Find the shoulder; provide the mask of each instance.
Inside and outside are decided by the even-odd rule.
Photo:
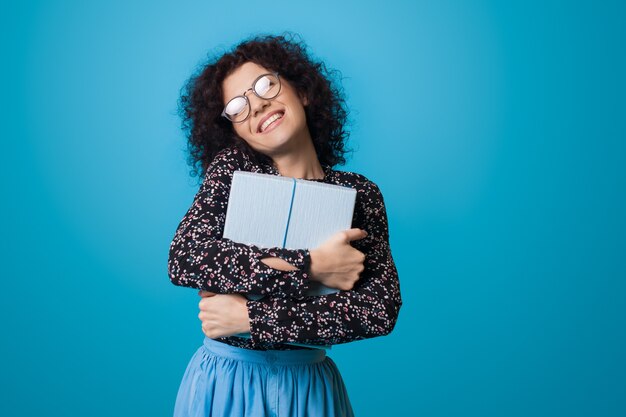
[[[340,185],[348,186],[357,190],[358,195],[361,195],[370,199],[378,200],[382,200],[382,194],[377,184],[362,174],[349,171],[334,170],[337,178]]]
[[[252,162],[249,156],[241,149],[234,145],[222,149],[215,154],[211,162],[207,167],[205,174],[205,180],[210,178],[227,176],[232,177],[234,171],[238,170],[247,171],[256,171],[258,170]]]
[[[215,154],[211,162],[207,168],[207,175],[219,170],[231,170],[240,169],[243,165],[243,156],[240,150],[234,146],[230,146],[222,149]]]
[[[247,153],[236,145],[231,145],[220,150],[215,154],[210,164],[208,165],[204,175],[203,184],[205,188],[229,188],[235,171],[264,172],[262,168],[253,162]]]
[[[231,183],[234,172],[238,170],[243,170],[244,160],[239,149],[232,146],[220,150],[216,153],[206,169],[200,191],[217,190],[224,190],[229,188]]]
[[[244,149],[236,145],[231,145],[222,149],[216,153],[212,161],[207,168],[207,175],[214,175],[218,170],[221,173],[230,172],[231,177],[233,171],[238,170],[254,172],[264,172],[264,168],[254,161],[252,156]]]

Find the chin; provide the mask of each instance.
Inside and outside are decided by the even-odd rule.
[[[249,146],[258,152],[262,153],[267,154],[273,150],[276,149],[282,145],[282,140],[277,140],[279,139],[271,137],[265,138],[261,138],[257,137],[253,140],[245,139]]]
[[[265,145],[278,146],[289,142],[293,136],[288,133],[290,132],[280,131],[272,131],[265,135],[257,136],[255,139],[256,142],[262,144],[260,145]]]

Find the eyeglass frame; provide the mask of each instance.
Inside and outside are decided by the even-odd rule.
[[[278,72],[269,72],[260,75],[254,80],[251,87],[246,90],[240,95],[234,97],[229,100],[226,104],[221,114],[224,117],[229,121],[233,123],[242,123],[248,119],[252,113],[252,109],[251,104],[246,94],[248,91],[252,90],[255,95],[260,98],[264,100],[271,100],[277,97],[281,90],[282,86],[281,80]],[[278,90],[275,96],[269,99],[264,97],[259,96],[254,88],[257,82],[263,77],[269,75],[275,75],[278,81]],[[233,121],[227,116],[225,112],[226,108],[230,102],[239,97],[243,97],[245,100],[249,111],[247,116],[243,120],[239,121]]]

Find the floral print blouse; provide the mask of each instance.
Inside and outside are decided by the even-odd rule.
[[[257,350],[287,350],[308,348],[284,344],[290,342],[318,345],[337,344],[389,334],[394,328],[402,302],[397,271],[391,254],[386,210],[382,195],[377,185],[361,174],[334,170],[323,164],[325,178],[309,180],[352,187],[358,190],[352,227],[366,230],[368,234],[365,238],[351,242],[352,246],[365,254],[364,269],[353,289],[321,296],[303,296],[312,281],[309,274],[310,256],[309,249],[264,248],[235,242],[222,237],[232,176],[235,170],[281,175],[274,166],[257,164],[240,148],[232,146],[218,152],[206,171],[203,182],[190,207],[177,228],[169,249],[168,272],[172,284],[219,293],[252,293],[265,295],[262,299],[247,302],[251,330],[249,339],[234,336],[215,339],[230,345]],[[292,271],[282,271],[266,265],[261,259],[278,256],[299,269]]]

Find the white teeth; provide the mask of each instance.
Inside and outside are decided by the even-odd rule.
[[[283,113],[277,113],[273,115],[264,122],[260,128],[260,132],[263,132],[270,124],[276,120],[281,118],[283,115]]]

